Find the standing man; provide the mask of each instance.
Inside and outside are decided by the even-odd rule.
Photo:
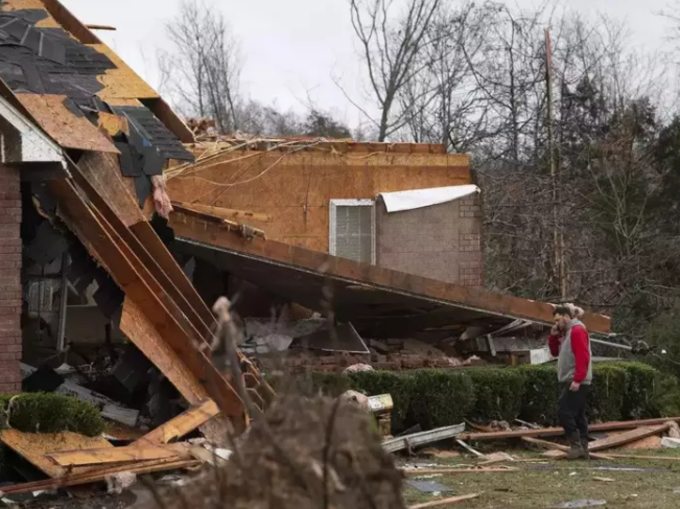
[[[554,317],[554,325],[548,340],[550,350],[553,356],[558,357],[558,380],[560,384],[561,394],[558,404],[558,414],[560,424],[564,429],[570,445],[570,449],[567,455],[567,459],[589,459],[588,446],[588,424],[586,414],[587,395],[592,379],[591,347],[588,333],[584,325],[579,319],[583,314],[583,310],[568,304],[556,307],[553,313]]]

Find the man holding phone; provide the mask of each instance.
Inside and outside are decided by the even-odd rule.
[[[548,342],[552,355],[558,358],[558,380],[560,384],[561,394],[558,404],[559,423],[564,429],[570,445],[570,449],[567,455],[567,459],[588,459],[588,423],[586,415],[587,394],[592,380],[592,357],[589,336],[585,326],[579,319],[583,314],[583,310],[572,305],[566,305],[556,306],[553,313],[554,322]]]

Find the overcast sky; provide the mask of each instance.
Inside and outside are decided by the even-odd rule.
[[[281,109],[293,108],[303,110],[309,98],[320,108],[330,110],[352,125],[357,125],[359,115],[334,83],[331,76],[339,77],[354,98],[362,92],[359,86],[360,64],[356,55],[347,0],[211,0],[222,9],[234,32],[241,42],[244,59],[243,87],[252,98],[268,104],[276,103]],[[97,32],[130,65],[154,87],[159,86],[155,70],[156,50],[165,43],[164,25],[177,10],[180,0],[60,0],[85,24],[102,24],[116,26],[117,32]],[[600,11],[627,22],[631,29],[632,43],[659,50],[664,45],[667,23],[656,14],[667,7],[674,0],[565,0],[565,4],[586,14],[595,14]],[[532,0],[517,0],[518,5],[529,7],[536,3]]]

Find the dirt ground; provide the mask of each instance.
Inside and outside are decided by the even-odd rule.
[[[430,501],[441,498],[482,492],[479,498],[452,506],[462,509],[544,509],[575,500],[606,500],[606,508],[637,509],[675,509],[680,507],[680,451],[636,450],[632,451],[616,451],[617,453],[677,457],[679,461],[645,460],[585,461],[574,462],[548,461],[542,464],[516,463],[506,465],[518,467],[520,471],[507,473],[479,473],[437,477],[432,479],[454,491],[437,497],[421,493],[410,487],[405,487],[405,498],[407,505]],[[420,461],[426,463],[437,463],[447,467],[473,462],[469,460],[457,458],[439,461],[429,459]],[[510,451],[514,456],[519,455],[524,459],[540,457],[538,453],[517,453]],[[594,477],[612,478],[614,482],[604,482]],[[649,469],[644,471],[629,471],[625,468]],[[615,467],[618,471],[601,469]]]

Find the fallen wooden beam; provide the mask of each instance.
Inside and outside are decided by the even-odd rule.
[[[436,429],[390,439],[382,442],[383,448],[388,452],[393,453],[402,450],[424,445],[430,443],[452,438],[463,432],[465,428],[465,424],[460,424]]]
[[[652,456],[638,455],[616,454],[611,453],[606,455],[614,459],[633,459],[640,460],[663,461],[667,461],[676,462],[680,461],[680,456]]]
[[[138,475],[194,467],[202,463],[195,460],[172,460],[163,460],[144,462],[134,465],[125,465],[98,469],[82,474],[70,475],[60,478],[33,482],[3,487],[2,492],[3,495],[9,495],[50,490],[93,483],[103,481],[109,476],[114,475],[119,473],[130,472]]]
[[[498,440],[527,437],[541,437],[560,436],[564,434],[563,428],[552,427],[548,428],[533,430],[523,430],[482,433],[463,433],[458,438],[462,440],[471,441]],[[643,426],[655,426],[664,424],[668,422],[673,422],[680,423],[680,417],[652,419],[633,421],[614,422],[595,424],[589,425],[589,431],[593,432],[623,430],[634,429]]]
[[[421,475],[442,474],[447,475],[475,473],[498,473],[515,472],[520,469],[513,467],[509,467],[507,468],[478,468],[456,469],[419,469],[401,470],[406,475]]]
[[[450,498],[427,502],[410,506],[409,509],[425,509],[438,506],[445,505],[454,504],[476,498],[480,496],[480,494],[471,494],[469,495],[459,496]]]
[[[220,410],[213,400],[209,400],[199,406],[194,407],[190,409],[147,434],[135,442],[136,445],[140,445],[145,442],[149,443],[166,444],[175,439],[180,438],[188,434],[219,414]]]
[[[188,444],[170,444],[161,446],[139,445],[134,445],[123,447],[69,451],[47,454],[46,456],[59,465],[65,467],[73,466],[102,465],[110,463],[124,463],[145,461],[174,458],[176,460],[190,459],[190,454]]]
[[[590,451],[598,451],[622,446],[650,436],[657,435],[667,431],[669,427],[669,422],[660,426],[639,428],[628,432],[598,440],[590,443],[589,448]]]
[[[560,459],[565,457],[569,447],[567,446],[529,437],[524,437],[521,439],[528,443],[540,446],[559,452],[566,452],[562,455],[551,456],[552,459]],[[614,459],[610,456],[591,452],[590,454],[591,458],[605,460],[609,460]]]

